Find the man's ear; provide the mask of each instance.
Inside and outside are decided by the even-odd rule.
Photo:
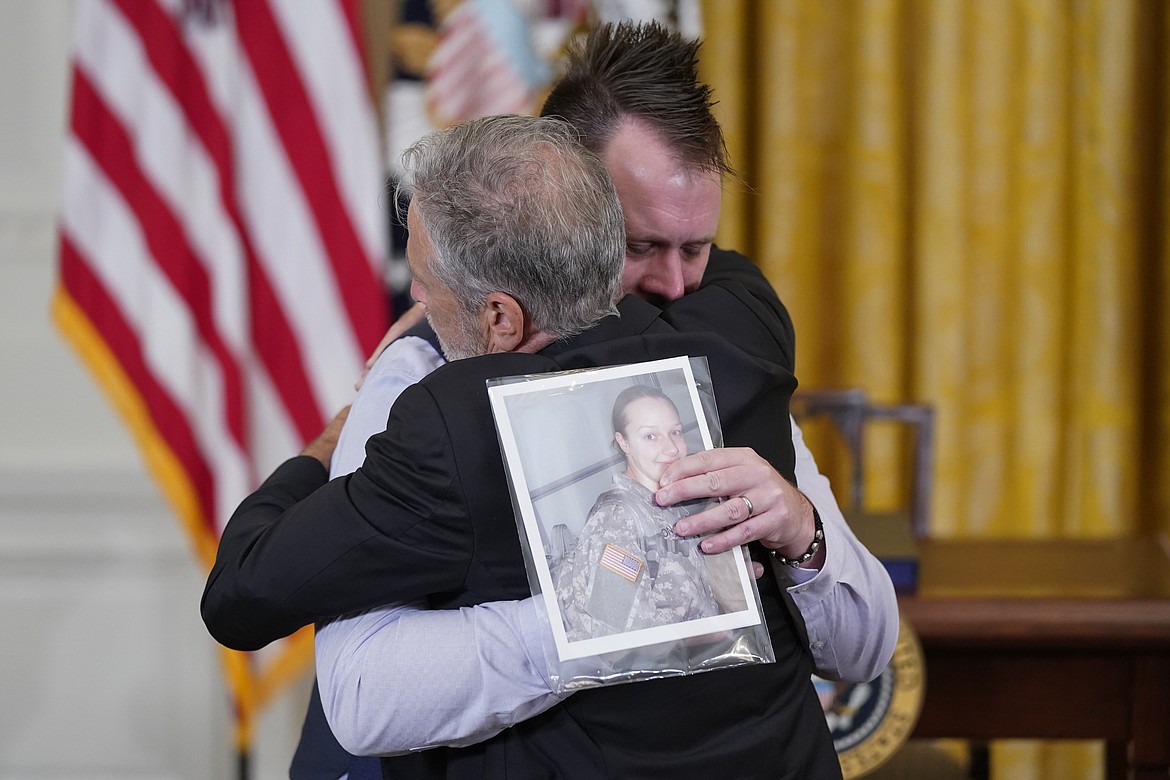
[[[481,314],[487,335],[488,352],[513,352],[525,341],[527,318],[520,304],[511,296],[503,292],[491,292],[487,297]]]

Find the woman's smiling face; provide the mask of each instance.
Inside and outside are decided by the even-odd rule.
[[[615,432],[615,440],[627,458],[627,475],[653,491],[657,490],[662,474],[667,467],[688,453],[679,416],[674,406],[669,400],[655,397],[643,397],[630,402],[624,409],[625,426],[623,431]]]

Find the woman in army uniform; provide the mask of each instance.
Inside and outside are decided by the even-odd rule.
[[[734,560],[721,560],[735,551],[707,557],[698,548],[700,537],[682,538],[672,531],[677,520],[703,509],[702,505],[659,507],[653,499],[662,474],[668,466],[688,453],[676,405],[660,389],[647,385],[632,385],[617,395],[612,414],[614,445],[626,455],[626,470],[614,476],[613,487],[598,496],[575,546],[553,573],[569,640],[573,641],[709,617],[740,609],[747,605],[742,591],[734,586]],[[713,567],[720,571],[713,588]]]

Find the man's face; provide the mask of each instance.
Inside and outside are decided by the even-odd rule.
[[[411,295],[414,300],[426,306],[426,316],[439,341],[447,361],[480,355],[486,353],[486,341],[478,331],[474,319],[465,314],[453,292],[436,277],[432,271],[435,251],[413,205],[408,210],[407,220],[408,238],[406,250],[407,260],[412,276]]]
[[[662,474],[667,467],[687,454],[687,448],[678,414],[672,403],[661,398],[645,397],[630,402],[624,410],[625,428],[623,432],[615,432],[615,440],[627,458],[626,474],[651,490],[657,490]]]
[[[656,304],[676,300],[698,288],[708,261],[720,214],[721,198],[721,180],[718,172],[689,170],[680,165],[656,134],[641,124],[628,122],[617,131],[601,156],[615,184],[625,219],[627,250],[622,282],[624,291]]]

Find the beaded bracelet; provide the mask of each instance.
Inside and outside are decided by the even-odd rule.
[[[807,550],[800,556],[793,558],[786,557],[775,550],[770,550],[771,555],[780,563],[792,567],[798,567],[807,562],[817,553],[824,539],[823,524],[815,506],[813,506],[814,522],[815,529],[814,538]]]

